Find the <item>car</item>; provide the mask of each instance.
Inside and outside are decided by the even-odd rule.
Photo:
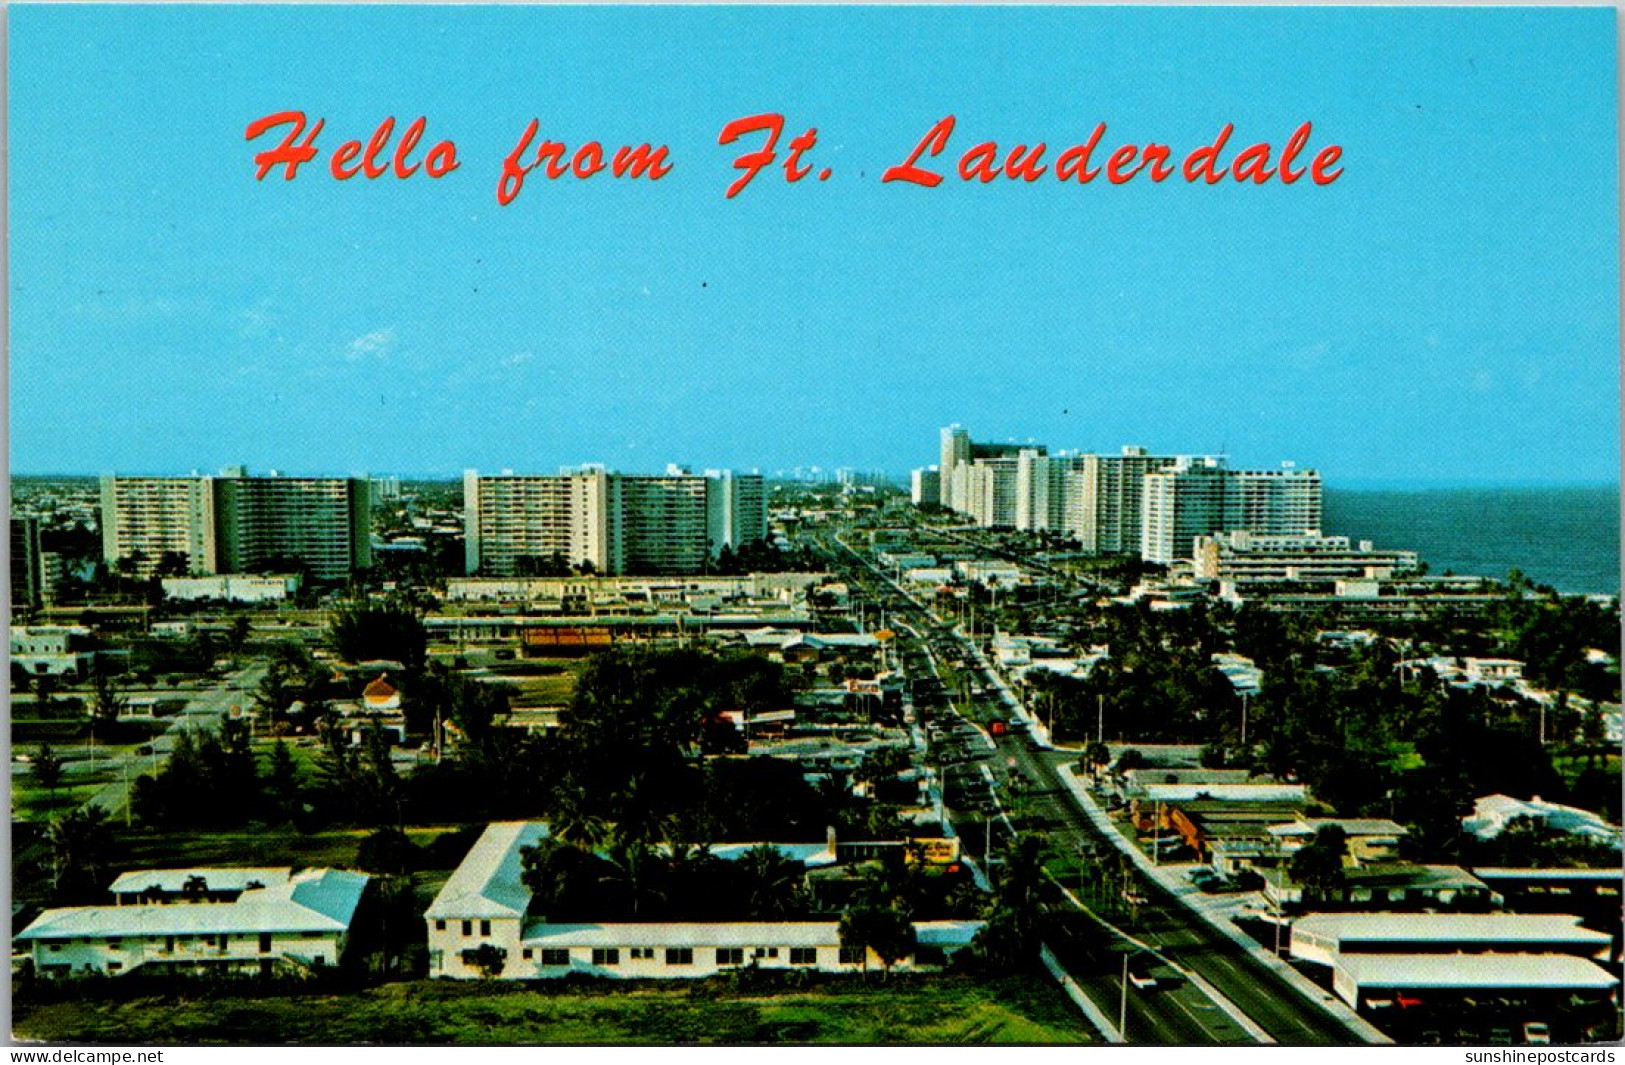
[[[1525,1043],[1531,1045],[1550,1045],[1551,1039],[1549,1026],[1545,1022],[1532,1021],[1523,1024],[1523,1034]]]
[[[1154,989],[1157,985],[1157,980],[1153,975],[1129,971],[1128,980],[1136,989],[1143,990]]]
[[[1488,1044],[1494,1046],[1507,1046],[1512,1045],[1512,1036],[1510,1030],[1506,1028],[1491,1028],[1489,1035]]]

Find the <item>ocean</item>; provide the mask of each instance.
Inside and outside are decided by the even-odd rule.
[[[1620,594],[1620,494],[1618,486],[1601,487],[1477,487],[1397,489],[1324,489],[1324,531],[1373,542],[1379,548],[1415,549],[1435,574],[1451,572],[1504,579],[1514,567],[1536,581],[1568,594]]]

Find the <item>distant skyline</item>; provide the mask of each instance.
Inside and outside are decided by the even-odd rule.
[[[1620,414],[1615,11],[1608,9],[106,7],[21,5],[10,8],[10,468],[17,473],[184,473],[244,462],[257,471],[457,476],[465,468],[542,472],[590,461],[620,469],[848,467],[897,473],[936,462],[937,429],[958,421],[978,440],[1033,440],[1060,450],[1226,453],[1237,466],[1312,465],[1329,485],[1618,483]],[[945,182],[933,190],[878,181],[946,114],[959,125],[940,170],[979,140],[1067,147],[1107,122],[1103,147],[1157,140],[1185,153],[1233,122],[1230,153],[1314,122],[1314,145],[1341,144],[1345,175],[1328,187]],[[530,180],[507,208],[492,196],[501,161],[532,117],[545,138],[669,144],[675,169],[661,182]],[[366,139],[384,116],[429,120],[423,146],[454,137],[463,165],[443,180],[332,181],[325,164],[342,139]],[[722,196],[741,145],[717,146],[726,121],[766,110],[786,114],[786,136],[817,125],[813,164],[833,174],[791,186],[768,170],[732,201]],[[286,108],[326,118],[319,157],[294,181],[255,181],[247,123]]]

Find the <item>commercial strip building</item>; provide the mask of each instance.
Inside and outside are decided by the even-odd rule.
[[[1290,948],[1294,959],[1331,967],[1334,991],[1352,1006],[1375,1006],[1388,995],[1442,992],[1462,996],[1495,992],[1521,995],[1609,995],[1619,983],[1618,976],[1595,963],[1608,960],[1613,937],[1581,926],[1579,916],[1553,915],[1376,912],[1366,913],[1313,914],[1301,918],[1292,926]]]
[[[431,977],[471,979],[488,975],[482,965],[494,957],[500,960],[491,975],[507,979],[559,978],[577,972],[613,978],[695,978],[743,967],[851,971],[880,966],[877,958],[841,948],[837,921],[674,923],[553,923],[527,914],[532,892],[522,883],[523,851],[549,837],[545,823],[508,822],[490,824],[426,911]],[[930,968],[969,944],[983,924],[977,921],[917,922],[917,950],[893,968]],[[791,859],[834,860],[829,848],[818,844],[814,850],[780,849]],[[715,851],[718,857],[749,854],[749,847]]]
[[[586,468],[554,475],[482,475],[471,469],[464,476],[466,573],[494,577],[523,576],[536,565],[556,562],[606,575],[701,573],[722,548],[734,549],[767,536],[766,490],[762,476],[714,469],[697,476],[675,468],[662,475],[619,474],[600,468]]]
[[[352,922],[370,878],[362,873],[320,868],[286,876],[282,870],[193,869],[126,873],[113,885],[120,904],[49,909],[17,935],[39,976],[56,977],[85,974],[124,975],[132,972],[268,974],[281,970],[312,971],[338,965],[348,943]]]
[[[104,560],[111,566],[131,559],[136,576],[151,576],[166,555],[183,557],[190,575],[252,573],[301,567],[320,580],[342,580],[371,565],[369,482],[363,478],[307,478],[249,475],[239,466],[216,476],[160,477],[105,476],[101,480],[101,519]]]
[[[301,581],[297,575],[266,575],[221,574],[213,576],[181,577],[166,577],[161,579],[160,584],[165,597],[174,600],[214,600],[253,603],[283,601],[293,597],[298,591]]]

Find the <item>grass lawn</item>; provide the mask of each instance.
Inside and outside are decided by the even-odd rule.
[[[118,989],[105,985],[74,1000],[35,1005],[21,997],[13,1003],[16,1038],[47,1041],[192,1044],[371,1043],[443,1044],[906,1043],[956,1044],[1089,1042],[1094,1037],[1079,1013],[1047,977],[1032,975],[985,979],[957,975],[897,976],[885,981],[876,975],[827,977],[801,988],[789,985],[751,988],[722,979],[695,982],[526,986],[419,981],[342,994],[248,995],[220,991],[211,995],[114,996]]]

